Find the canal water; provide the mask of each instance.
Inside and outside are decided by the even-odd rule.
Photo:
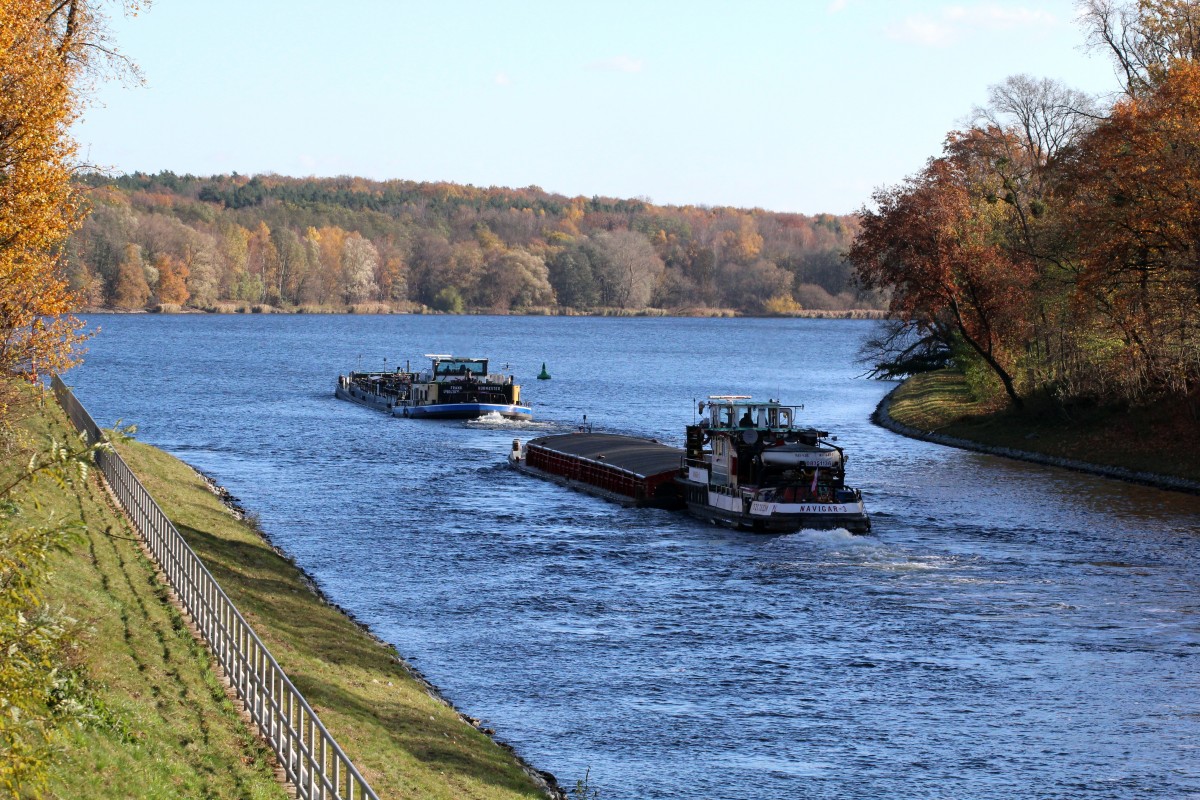
[[[571,785],[585,774],[604,800],[787,798],[1200,798],[1200,498],[910,441],[872,425],[868,415],[891,385],[862,379],[855,352],[875,323],[866,321],[457,317],[197,316],[101,316],[86,364],[66,376],[100,424],[137,423],[139,436],[212,474],[259,516],[270,536],[318,580],[323,589],[411,660],[465,712],[482,719],[532,763]],[[766,536],[727,531],[661,509],[630,510],[510,471],[503,465],[513,439],[571,430],[586,416],[599,429],[680,443],[698,398],[729,392],[805,405],[803,419],[835,433],[848,453],[848,483],[863,488],[875,535],[855,538],[839,531]],[[435,352],[486,357],[511,366],[536,414],[535,423],[409,421],[333,399],[338,372],[397,366]],[[553,379],[534,380],[544,361]]]

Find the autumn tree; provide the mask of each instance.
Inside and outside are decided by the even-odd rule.
[[[0,374],[35,377],[45,372],[64,369],[77,361],[76,348],[83,339],[81,322],[67,314],[76,305],[61,267],[62,243],[79,221],[79,206],[70,181],[75,146],[67,131],[78,115],[81,98],[75,89],[89,66],[97,23],[90,3],[55,0],[0,0],[0,189]]]
[[[550,258],[548,265],[548,279],[554,290],[559,303],[565,306],[577,308],[591,308],[599,303],[599,294],[591,261],[590,248],[583,243],[576,242],[564,248]]]
[[[244,297],[247,293],[245,286],[250,281],[250,274],[247,268],[250,232],[239,224],[229,223],[222,226],[217,239],[222,265],[220,291],[222,297],[234,299],[249,299]]]
[[[282,281],[279,255],[269,227],[261,221],[247,239],[246,273],[251,279],[245,283],[257,287],[254,291],[247,291],[241,299],[252,300],[264,300],[269,303],[278,305],[281,300],[279,289]]]
[[[491,306],[493,302],[491,297],[492,291],[485,276],[487,261],[498,259],[504,252],[503,246],[486,249],[475,236],[455,243],[450,246],[450,257],[437,274],[429,277],[429,282],[439,293],[446,288],[457,288],[466,303],[475,306]]]
[[[184,265],[187,269],[186,284],[191,304],[200,307],[209,307],[217,302],[223,267],[218,247],[212,235],[193,230],[188,239],[184,257]]]
[[[179,305],[185,304],[190,296],[186,283],[189,273],[187,266],[172,256],[162,252],[156,257],[154,265],[158,272],[158,282],[155,294],[160,303]]]
[[[435,297],[444,287],[439,278],[452,262],[452,252],[450,244],[445,235],[432,231],[422,231],[413,242],[410,259],[410,291],[416,301],[431,306]]]
[[[145,307],[152,293],[146,277],[146,267],[139,245],[128,244],[125,249],[125,253],[119,265],[113,282],[110,303],[115,308],[127,310],[137,310]]]
[[[631,231],[602,232],[593,238],[601,257],[593,260],[592,267],[601,291],[601,304],[627,308],[641,308],[648,305],[665,266],[646,237]]]
[[[306,230],[302,242],[304,249],[306,270],[296,283],[296,301],[301,304],[319,304],[327,302],[326,284],[321,273],[320,246],[321,233],[315,228],[310,226]]]
[[[754,218],[749,215],[741,215],[732,220],[732,227],[722,232],[719,238],[719,252],[722,260],[740,263],[749,263],[758,257],[765,241],[758,231]]]
[[[345,244],[350,232],[339,225],[326,225],[319,228],[318,273],[323,285],[323,295],[326,303],[337,302],[346,283],[344,272],[345,266],[343,258],[346,252]]]
[[[376,280],[379,288],[380,299],[386,302],[404,304],[407,300],[408,291],[407,268],[404,249],[394,236],[389,236],[375,243],[380,257]]]
[[[1081,17],[1088,31],[1089,42],[1109,55],[1122,76],[1126,93],[1132,98],[1152,91],[1167,75],[1174,63],[1200,60],[1200,4],[1193,0],[1082,0]]]
[[[549,305],[553,303],[554,294],[548,279],[548,272],[545,262],[539,257],[522,250],[515,249],[494,253],[486,262],[478,290],[479,305],[499,310],[532,306]]]
[[[297,300],[297,288],[307,267],[305,250],[300,237],[292,228],[278,226],[271,231],[271,241],[277,257],[277,268],[269,295],[276,304],[290,303],[294,304]]]
[[[1027,259],[1014,259],[992,240],[995,203],[981,202],[970,192],[971,163],[959,154],[931,160],[924,170],[899,185],[878,191],[874,197],[878,208],[861,210],[862,230],[848,254],[859,280],[868,288],[888,288],[891,292],[890,314],[896,318],[932,331],[953,331],[1000,381],[1013,406],[1023,406],[1014,375],[1023,346],[1033,264]]]
[[[111,297],[113,284],[127,244],[137,242],[138,221],[124,195],[98,202],[93,198],[89,212],[77,233],[73,236],[79,261],[71,266],[75,275],[92,271],[99,277],[101,282],[102,300]]]
[[[345,239],[341,260],[343,267],[343,282],[341,294],[343,300],[348,304],[360,303],[372,298],[377,290],[375,277],[379,262],[378,252],[373,244],[358,234],[353,234]]]
[[[1048,78],[1037,79],[1027,75],[1015,75],[989,88],[989,104],[974,109],[975,122],[969,135],[954,137],[959,149],[967,148],[988,159],[988,169],[999,181],[996,189],[1013,209],[1021,234],[1032,249],[1030,217],[1040,217],[1046,206],[1052,177],[1063,158],[1072,154],[1081,139],[1101,116],[1094,100],[1090,95]]]
[[[682,268],[684,275],[695,288],[700,302],[710,304],[719,302],[719,288],[716,283],[717,269],[717,260],[715,252],[710,248],[694,241],[687,249],[687,257]]]
[[[765,259],[760,259],[748,265],[743,266],[728,264],[721,268],[721,282],[726,288],[725,297],[731,305],[761,314],[766,308],[769,301],[775,300],[777,305],[787,306],[783,299],[791,299],[792,274]]]
[[[1200,386],[1200,63],[1179,60],[1159,79],[1151,91],[1116,104],[1109,118],[1090,135],[1085,144],[1086,157],[1074,161],[1066,182],[1071,188],[1074,245],[1080,262],[1077,289],[1076,320],[1084,314],[1100,323],[1092,337],[1092,379],[1088,382],[1096,392],[1136,401],[1166,393],[1186,396]]]
[[[84,81],[116,51],[105,41],[103,19],[88,0],[0,0],[0,428],[10,423],[10,387],[15,377],[34,379],[77,363],[83,324],[69,315],[77,303],[66,276],[65,239],[79,224],[81,204],[70,179],[76,148],[68,133],[85,100]],[[0,692],[0,791],[13,797],[37,796],[44,790],[47,755],[56,715],[69,717],[79,698],[70,696],[63,671],[68,620],[64,613],[43,607],[40,588],[50,553],[64,543],[66,531],[54,520],[35,526],[20,514],[18,485],[84,455],[54,442],[44,463],[36,453],[23,469],[7,469],[0,490]]]
[[[681,268],[668,264],[665,268],[662,276],[657,285],[651,301],[655,307],[677,309],[701,305],[698,288],[683,272]]]

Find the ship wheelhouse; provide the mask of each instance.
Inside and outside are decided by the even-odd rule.
[[[431,359],[431,377],[434,382],[441,382],[459,380],[465,380],[486,381],[489,375],[488,368],[488,359],[455,357],[451,355],[433,354],[426,354],[426,357]]]

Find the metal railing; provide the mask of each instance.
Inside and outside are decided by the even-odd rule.
[[[204,638],[252,720],[276,754],[298,796],[304,800],[379,800],[376,795],[196,554],[115,450],[102,450],[95,453],[95,463],[165,575],[172,590]],[[86,434],[89,444],[104,440],[104,433],[66,385],[55,375],[51,384],[59,402],[77,429]]]

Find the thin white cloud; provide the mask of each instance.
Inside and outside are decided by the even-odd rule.
[[[1050,13],[1040,9],[1033,10],[1021,7],[1002,6],[994,4],[971,6],[949,6],[943,10],[943,15],[947,20],[971,27],[992,30],[1006,30],[1016,28],[1035,28],[1052,26],[1056,21],[1055,17]]]
[[[954,27],[924,16],[914,16],[888,27],[887,33],[890,38],[904,42],[927,46],[942,46],[950,43],[955,37]]]
[[[953,43],[976,31],[992,32],[1017,29],[1032,30],[1049,28],[1057,23],[1056,17],[1045,10],[1000,5],[993,3],[981,3],[973,5],[946,5],[935,15],[916,15],[908,17],[888,27],[886,32],[890,38],[923,46],[945,46]]]
[[[499,72],[494,75],[493,81],[495,85],[505,87],[510,86],[512,82],[510,76],[504,72]]]
[[[827,8],[827,13],[831,14],[835,14],[843,10],[847,7],[849,0],[832,0]]]
[[[624,54],[597,60],[588,64],[587,68],[591,70],[620,72],[630,74],[640,73],[644,68],[644,61]]]

